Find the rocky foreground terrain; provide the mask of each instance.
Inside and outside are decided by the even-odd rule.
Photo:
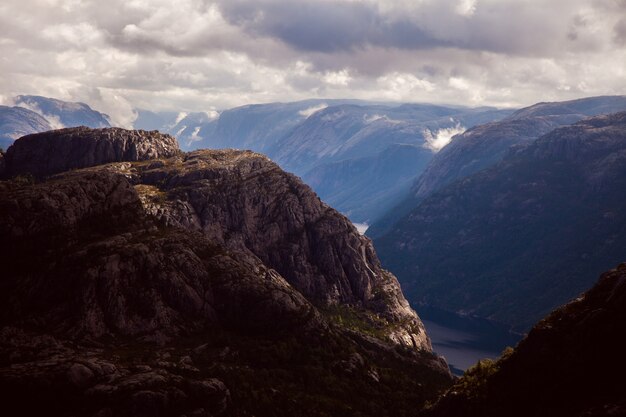
[[[244,151],[198,151],[186,154],[179,151],[173,138],[153,132],[76,128],[28,136],[18,140],[0,160],[4,180],[0,181],[0,259],[3,270],[0,286],[0,391],[3,395],[3,408],[17,415],[139,416],[143,415],[238,416],[410,415],[452,381],[445,362],[433,354],[421,321],[406,302],[393,275],[382,269],[369,239],[361,236],[347,219],[320,201],[309,188],[261,155]]]

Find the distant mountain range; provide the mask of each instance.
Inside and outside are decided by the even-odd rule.
[[[70,102],[38,96],[28,95],[22,95],[15,97],[14,102],[15,106],[27,108],[40,114],[49,121],[51,125],[55,128],[82,126],[94,128],[99,128],[110,127],[110,121],[108,116],[93,109],[86,104],[78,102]]]
[[[452,135],[477,124],[498,120],[510,114],[513,110],[500,110],[492,108],[476,108],[450,107],[422,104],[380,104],[351,100],[308,100],[303,102],[250,105],[227,110],[208,121],[206,114],[182,114],[140,112],[135,128],[160,129],[178,137],[183,149],[218,148],[249,149],[266,154],[283,168],[300,176],[315,189],[323,200],[341,211],[357,222],[371,222],[406,197],[413,181],[437,151],[447,143]],[[400,156],[398,150],[408,150]],[[401,157],[394,161],[395,154]]]
[[[39,114],[27,109],[19,107],[0,106],[0,148],[6,149],[18,138],[28,134],[50,130],[52,128],[48,121]]]
[[[18,138],[29,134],[67,127],[84,126],[93,128],[110,127],[109,116],[91,109],[87,104],[68,102],[39,96],[21,95],[13,98],[13,106],[0,106],[0,148],[6,149]]]
[[[414,208],[427,196],[453,182],[496,164],[501,160],[513,146],[526,144],[558,127],[571,124],[590,116],[617,112],[626,110],[626,96],[603,96],[563,102],[541,103],[519,110],[500,121],[476,126],[454,137],[448,145],[435,155],[422,174],[417,179],[403,200],[373,223],[368,230],[368,235],[374,238],[381,237],[397,222]]]
[[[323,200],[349,216],[355,222],[372,223],[408,196],[411,185],[430,160],[453,136],[472,126],[501,119],[510,114],[512,110],[440,106],[425,104],[380,104],[355,100],[322,100],[316,99],[290,103],[274,103],[243,106],[218,112],[155,112],[138,109],[134,127],[138,129],[162,131],[177,138],[183,150],[232,148],[253,150],[264,153],[277,162],[285,169],[298,175],[313,186]],[[83,126],[95,128],[110,126],[108,116],[93,110],[85,104],[68,102],[36,96],[19,96],[14,99],[15,105],[32,112],[21,111],[10,116],[7,109],[0,111],[0,117],[8,120],[0,124],[1,140],[6,149],[17,137],[60,127]]]
[[[626,112],[584,119],[572,125],[555,129],[538,139],[510,149],[498,164],[458,180],[426,197],[382,237],[374,240],[385,267],[397,274],[409,299],[413,302],[496,320],[524,330],[556,306],[572,298],[591,285],[590,278],[622,260],[626,241]],[[473,138],[466,133],[454,140]],[[502,121],[503,126],[510,126],[510,121]],[[469,145],[467,154],[474,149]]]

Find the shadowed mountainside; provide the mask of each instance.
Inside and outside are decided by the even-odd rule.
[[[450,143],[436,154],[414,183],[404,200],[383,214],[368,230],[368,235],[374,238],[378,238],[389,232],[390,228],[429,195],[460,179],[464,178],[496,164],[503,159],[513,147],[527,145],[543,135],[559,127],[572,124],[587,117],[617,112],[626,110],[626,96],[601,96],[563,102],[541,103],[519,110],[502,120],[473,127],[461,134],[454,136]]]
[[[419,415],[425,417],[518,416],[593,417],[626,415],[626,384],[623,377],[626,370],[622,355],[626,347],[626,340],[622,337],[626,320],[626,263],[619,267],[603,274],[595,285],[581,297],[555,310],[535,326],[524,340],[513,350],[508,351],[496,362],[486,360],[479,363],[471,369],[432,406]]]
[[[451,311],[464,312],[508,324],[523,330],[558,305],[590,286],[589,278],[620,261],[626,240],[626,193],[626,112],[587,119],[573,125],[557,129],[525,147],[511,153],[499,164],[453,184],[429,196],[386,235],[374,241],[385,266],[397,274],[409,299]]]
[[[41,171],[42,160],[28,159],[28,164],[38,169],[35,176],[21,175],[0,182],[0,262],[4,269],[0,283],[0,389],[7,394],[5,407],[26,415],[44,412],[49,415],[312,415],[408,415],[452,380],[444,362],[432,354],[422,323],[405,300],[393,275],[382,270],[368,238],[360,236],[348,220],[320,201],[309,188],[258,153],[235,151],[202,151],[186,154],[171,148],[173,139],[164,135],[116,130],[73,129],[18,140],[15,146],[35,150],[44,139],[57,148],[51,155],[67,155],[67,149],[105,149],[114,161],[99,154],[83,168],[47,177],[58,170]],[[125,151],[129,137],[141,141],[145,160]],[[14,158],[11,172],[27,172]],[[94,146],[106,140],[111,146]]]

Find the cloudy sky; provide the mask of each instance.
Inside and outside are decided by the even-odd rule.
[[[519,106],[536,102],[605,94],[626,94],[626,0],[249,0],[1,0],[0,5],[0,102],[7,103],[16,94],[35,94],[85,102],[109,114],[122,126],[132,122],[132,107],[160,110],[205,111],[252,103],[296,100],[313,97],[444,103],[474,105]]]

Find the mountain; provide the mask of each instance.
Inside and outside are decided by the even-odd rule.
[[[6,152],[5,180],[0,181],[0,264],[3,269],[0,288],[0,390],[7,396],[3,407],[25,416],[44,412],[48,415],[222,415],[323,416],[332,414],[373,416],[408,415],[452,381],[445,362],[433,354],[421,321],[407,303],[394,276],[382,269],[369,239],[360,235],[347,219],[319,200],[310,188],[259,153],[235,150],[179,152],[172,137],[153,132],[76,128],[37,134],[20,139]],[[77,151],[88,156],[76,163],[46,165],[45,159],[56,160]],[[51,147],[46,154],[37,152],[46,144]],[[32,158],[16,158],[29,150]]]
[[[496,118],[502,113],[494,109],[487,109],[478,113],[473,109],[463,109],[423,104],[408,104],[396,106],[343,104],[328,107],[313,114],[271,149],[267,153],[287,170],[300,174],[326,163],[375,155],[396,144],[413,144],[426,148],[431,155],[437,150],[431,142],[440,130],[455,128],[463,130],[462,126],[487,118]]]
[[[350,159],[323,165],[310,171],[303,175],[303,181],[312,187],[320,195],[335,208],[351,218],[365,220],[378,217],[393,207],[394,203],[406,195],[417,175],[422,171],[432,155],[431,151],[421,146],[405,144],[398,144],[390,146],[376,155]]]
[[[6,149],[18,138],[25,135],[66,127],[85,126],[94,128],[110,126],[108,116],[92,109],[85,104],[68,102],[39,96],[22,95],[13,98],[14,107],[0,106],[0,148]]]
[[[523,341],[513,350],[509,350],[496,362],[486,360],[480,362],[470,370],[432,406],[419,415],[424,417],[517,416],[551,416],[555,417],[588,416],[626,416],[626,384],[623,377],[626,367],[621,359],[626,347],[626,339],[622,336],[626,319],[626,264],[622,264],[617,268],[603,274],[595,285],[581,297],[554,311],[534,327]]]
[[[444,128],[459,128],[464,119],[451,117],[463,115],[463,110],[430,105],[374,106],[339,105],[326,108],[313,114],[270,150],[269,154],[284,167],[295,172],[305,172],[324,163],[375,155],[396,144],[413,144],[421,146],[433,152],[432,145],[429,141],[432,135]]]
[[[196,149],[202,148],[217,149],[224,148],[247,149],[273,156],[270,150],[286,136],[293,129],[314,113],[331,105],[342,104],[348,102],[357,102],[348,100],[319,100],[315,99],[296,102],[284,103],[252,104],[222,111],[215,122],[200,130],[199,134],[203,139],[195,144]]]
[[[397,275],[411,301],[465,314],[471,314],[501,322],[522,330],[556,307],[590,286],[589,278],[619,261],[626,243],[626,193],[626,112],[587,119],[570,126],[556,129],[524,147],[513,150],[497,165],[456,182],[429,196],[375,243],[384,265]]]
[[[315,113],[278,144],[270,154],[282,166],[302,176],[305,181],[313,187],[322,199],[349,216],[354,221],[368,223],[376,220],[408,195],[411,184],[433,157],[454,133],[464,130],[466,126],[500,118],[510,112],[490,108],[468,109],[450,108],[423,104],[406,104],[398,106],[359,106],[351,105],[333,106]]]
[[[91,129],[86,127],[62,129],[24,136],[7,150],[4,157],[5,165],[4,175],[11,176],[30,174],[36,177],[44,177],[66,171],[113,162],[124,161],[137,161],[175,156],[180,152],[176,140],[168,135],[162,135],[157,132],[131,131],[119,128],[105,128],[93,134]]]
[[[155,130],[175,136],[179,142],[182,149],[186,150],[197,149],[196,143],[204,140],[198,133],[204,129],[206,134],[218,115],[201,112],[195,112],[191,113],[183,112],[153,112],[145,110],[136,110],[137,117],[133,125],[135,129],[144,130]]]
[[[19,95],[14,98],[14,102],[16,106],[23,107],[34,111],[40,114],[49,121],[54,128],[85,126],[95,128],[110,127],[109,116],[94,110],[84,103],[63,101],[56,99],[38,96],[26,95]]]
[[[427,196],[453,182],[489,167],[499,162],[513,146],[520,146],[531,142],[558,127],[574,123],[587,117],[626,110],[626,96],[602,96],[555,103],[541,103],[519,110],[500,121],[476,126],[454,137],[449,144],[434,156],[432,160],[412,187],[405,200],[399,203],[384,215],[368,229],[368,235],[376,239],[388,232],[391,227]]]
[[[0,106],[0,148],[6,149],[18,138],[27,134],[50,130],[51,126],[42,116],[30,110],[19,107]]]
[[[168,111],[155,112],[143,109],[135,109],[137,116],[133,124],[134,129],[150,131],[153,130],[158,130],[166,134],[171,127],[176,125],[181,113]]]
[[[374,201],[364,197],[366,191],[356,187],[359,183],[370,184],[369,194],[379,201],[394,202],[407,193],[406,178],[395,178],[398,182],[393,190],[374,188],[379,181],[371,176],[377,169],[369,166],[367,161],[378,166],[388,165],[390,156],[397,155],[398,146],[411,145],[410,159],[404,156],[398,164],[404,164],[403,175],[417,176],[425,164],[452,134],[475,124],[500,119],[513,111],[488,108],[471,109],[420,104],[379,104],[346,100],[309,100],[303,102],[251,105],[223,111],[217,119],[203,125],[195,134],[200,140],[190,142],[192,148],[226,148],[249,149],[267,154],[283,168],[308,180],[324,200],[333,206],[337,206],[355,221],[371,221],[383,210]],[[342,188],[355,190],[360,196],[343,193],[338,194],[334,191]],[[347,176],[341,178],[334,175],[341,171]]]

